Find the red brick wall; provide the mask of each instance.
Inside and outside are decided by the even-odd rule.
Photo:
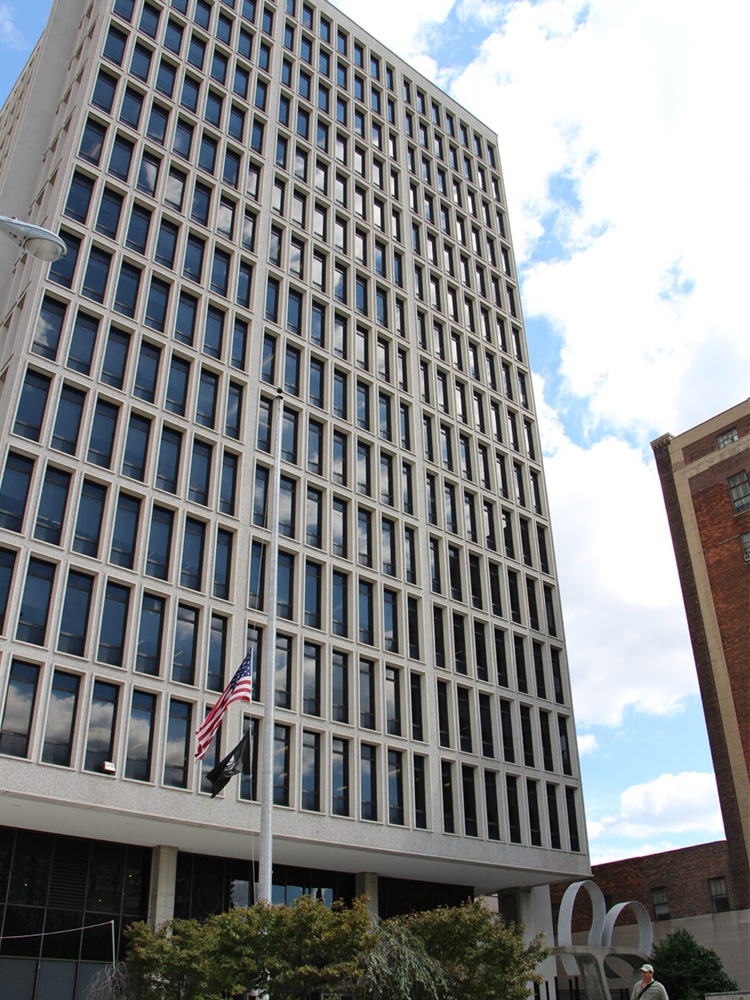
[[[730,885],[727,841],[719,841],[692,847],[593,866],[592,879],[603,892],[608,908],[619,902],[641,901],[654,921],[655,917],[651,894],[653,888],[666,888],[669,897],[671,919],[680,919],[714,911],[708,884],[710,878],[723,877],[727,880],[730,908],[737,908],[737,902]],[[591,905],[586,890],[581,890],[576,899],[573,916],[573,932],[586,932],[591,924]],[[552,905],[559,904],[567,884],[551,886]],[[618,920],[619,924],[636,923],[631,910],[626,910]]]
[[[716,463],[690,479],[690,491],[707,569],[733,695],[742,732],[747,767],[749,762],[747,720],[750,715],[747,666],[750,655],[750,565],[744,561],[739,535],[750,529],[750,511],[735,516],[726,480],[736,472],[748,466],[748,452],[727,455],[717,447],[715,433],[690,446],[691,458],[698,458],[699,445],[705,442],[704,454],[716,450]],[[666,435],[653,445],[672,537],[696,666],[727,840],[734,894],[737,908],[750,907],[750,870],[717,695],[712,663],[696,580],[674,477],[669,446],[672,439]],[[747,434],[749,421],[744,418],[729,427],[743,423],[743,432]]]

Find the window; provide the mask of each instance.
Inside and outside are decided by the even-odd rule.
[[[708,885],[714,912],[726,912],[730,909],[729,896],[725,877],[708,878]]]
[[[728,478],[728,485],[730,497],[732,501],[735,514],[738,514],[750,508],[750,485],[746,471],[742,471]]]
[[[45,474],[34,533],[34,537],[56,545],[60,544],[63,523],[67,504],[70,479],[70,474],[49,465]]]
[[[104,468],[110,468],[115,431],[118,415],[117,407],[100,399],[97,403],[90,435],[87,461],[91,462]]]
[[[671,911],[667,887],[651,888],[651,896],[654,913],[656,920],[667,920],[671,918]]]
[[[274,730],[273,801],[275,805],[289,806],[290,737],[290,730],[288,726],[276,724]]]
[[[141,781],[151,781],[152,748],[156,710],[156,696],[146,692],[134,690],[132,695],[125,769],[125,778]]]
[[[95,681],[91,705],[84,768],[89,771],[105,773],[105,763],[113,762],[113,753],[119,689],[115,686],[101,681]]]
[[[180,683],[191,684],[195,683],[195,675],[199,614],[198,609],[179,603],[175,631],[172,670],[172,679]]]
[[[42,757],[44,762],[66,767],[70,767],[79,691],[79,677],[56,669],[53,676]]]
[[[191,726],[191,705],[171,698],[169,705],[169,711],[167,731],[163,780],[165,785],[173,787],[187,787],[188,760]]]
[[[103,609],[101,615],[101,625],[97,658],[102,662],[117,666],[123,666],[124,647],[128,616],[130,591],[125,587],[109,582],[106,589]]]
[[[302,772],[301,805],[304,810],[320,811],[320,734],[304,730],[302,740]]]
[[[28,566],[16,634],[16,639],[43,646],[45,641],[50,601],[56,566],[31,557]]]
[[[11,665],[4,713],[0,727],[0,753],[21,757],[27,757],[34,709],[39,670],[37,666],[14,659]]]
[[[142,603],[138,636],[138,642],[135,669],[139,672],[153,676],[158,676],[160,672],[161,654],[165,607],[165,599],[144,592]]]
[[[17,409],[13,432],[34,441],[39,440],[50,384],[50,379],[29,369],[26,374]]]
[[[100,533],[106,494],[106,487],[84,479],[78,506],[78,515],[73,542],[73,550],[80,553],[96,557],[98,553]]]
[[[343,739],[334,737],[331,742],[331,810],[333,815],[346,816],[350,815],[349,774],[349,742]]]
[[[717,444],[719,449],[722,449],[739,439],[738,431],[736,427],[722,433],[717,436]]]

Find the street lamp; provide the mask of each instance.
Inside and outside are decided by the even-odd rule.
[[[22,250],[43,261],[52,262],[59,260],[66,254],[67,248],[63,240],[56,234],[42,227],[0,215],[0,231],[19,245]]]

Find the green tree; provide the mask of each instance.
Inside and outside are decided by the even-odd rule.
[[[377,943],[364,959],[364,967],[357,991],[365,1000],[441,1000],[446,991],[446,983],[439,963],[428,955],[423,942],[400,920],[394,919],[381,923],[377,930]]]
[[[737,985],[725,972],[721,958],[716,952],[699,944],[693,936],[684,927],[679,927],[654,947],[652,960],[655,968],[655,978],[664,985],[671,1000],[686,1000],[695,995],[702,997],[705,993],[733,991],[738,989]]]
[[[259,904],[250,908],[213,915],[201,924],[194,920],[171,920],[155,931],[142,922],[129,929],[129,967],[138,1000],[215,1000],[257,989],[267,994],[271,1000],[305,999],[312,992],[340,992],[352,988],[360,973],[360,957],[375,944],[365,900],[357,900],[349,907],[337,902],[332,907],[305,895],[288,907]]]
[[[469,900],[460,907],[444,908],[408,915],[401,919],[409,930],[422,941],[429,956],[439,963],[445,978],[446,987],[443,997],[448,1000],[523,1000],[530,995],[529,982],[541,982],[536,970],[539,964],[551,952],[542,946],[540,934],[527,943],[523,940],[523,929],[517,925],[508,923],[488,910],[481,900]]]

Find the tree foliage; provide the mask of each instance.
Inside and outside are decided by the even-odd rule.
[[[133,925],[129,931],[130,946],[128,960],[138,1000],[220,1000],[225,995],[236,995],[248,990],[260,990],[272,1000],[304,998],[315,992],[333,992],[351,989],[360,972],[360,956],[374,945],[369,916],[364,900],[356,900],[349,908],[338,902],[331,907],[309,896],[302,896],[289,907],[260,904],[244,910],[235,910],[211,916],[203,924],[193,920],[171,920],[153,932],[145,922]]]
[[[363,960],[364,967],[357,991],[364,1000],[440,1000],[446,994],[446,982],[440,964],[428,954],[424,944],[402,921],[396,919],[382,922],[378,928],[376,945]]]
[[[725,972],[721,958],[716,952],[699,944],[685,928],[679,927],[653,948],[653,960],[656,978],[664,985],[671,1000],[687,1000],[692,996],[702,996],[706,993],[733,991],[738,989],[737,985]]]
[[[359,1000],[527,1000],[530,981],[538,981],[536,967],[547,954],[538,937],[526,944],[521,929],[492,914],[480,901],[470,901],[458,908],[445,908],[391,919],[374,927],[364,898],[347,907],[341,902],[329,907],[310,896],[303,896],[287,907],[263,904],[210,916],[206,921],[172,920],[155,931],[143,922],[130,927],[128,964],[131,1000],[218,1000],[256,990],[274,1000],[305,1000],[313,994],[333,995],[347,993]]]
[[[474,899],[454,908],[444,907],[429,911],[411,914],[401,918],[407,927],[423,944],[428,955],[440,964],[446,983],[445,1000],[522,1000],[530,995],[529,982],[541,982],[536,970],[539,964],[550,952],[541,945],[541,934],[526,943],[521,928],[490,912],[481,900]]]

